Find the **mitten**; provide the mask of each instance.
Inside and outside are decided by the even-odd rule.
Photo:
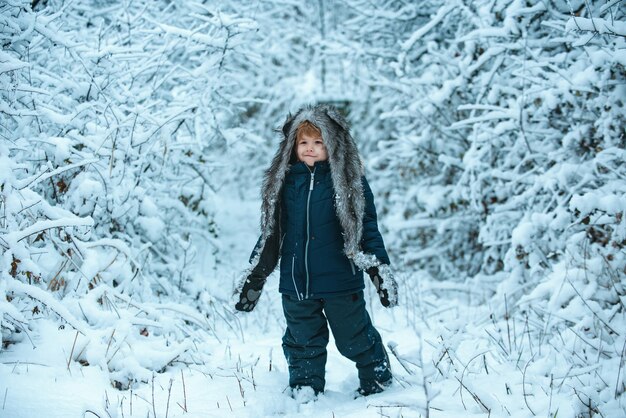
[[[266,279],[252,276],[248,276],[244,283],[239,296],[239,300],[235,306],[236,311],[250,312],[254,309],[258,301],[265,283]]]
[[[370,267],[367,271],[377,291],[381,304],[385,307],[392,307],[397,305],[398,297],[398,287],[389,266],[384,263],[379,266]]]

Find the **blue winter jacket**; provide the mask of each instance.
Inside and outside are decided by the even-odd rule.
[[[282,191],[281,208],[281,216],[282,244],[280,248],[280,292],[302,299],[316,299],[353,293],[364,288],[363,274],[343,252],[344,244],[340,223],[336,213],[334,204],[335,198],[329,163],[323,160],[310,169],[303,161],[293,164],[287,174]],[[372,193],[366,179],[362,177],[365,206],[361,247],[365,253],[374,254],[381,263],[389,264],[389,259],[377,223],[377,216]]]

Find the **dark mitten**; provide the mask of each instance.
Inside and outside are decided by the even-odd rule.
[[[392,307],[397,305],[398,299],[398,288],[390,267],[386,263],[378,266],[370,267],[367,271],[378,293],[381,304],[385,307]]]
[[[236,311],[251,312],[255,307],[260,297],[265,280],[266,279],[252,276],[248,276],[245,281],[241,290],[238,301],[235,306]]]

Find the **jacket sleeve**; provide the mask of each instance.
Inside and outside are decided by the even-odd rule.
[[[390,264],[390,262],[384,243],[382,236],[378,228],[377,215],[372,191],[365,177],[362,177],[363,190],[365,201],[365,209],[363,221],[363,233],[361,242],[361,246],[364,252],[375,255],[380,262],[384,264]]]
[[[252,264],[257,256],[258,256],[258,261],[256,265],[252,267],[252,271],[251,272],[252,276],[264,279],[272,273],[276,267],[279,259],[280,243],[279,232],[274,232],[266,241],[260,256],[258,254],[260,243],[261,245],[261,236],[258,240],[250,257],[249,262]]]

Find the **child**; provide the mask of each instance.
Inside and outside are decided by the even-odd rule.
[[[238,288],[239,300],[235,307],[240,311],[252,311],[259,299],[265,281],[281,258],[279,286],[287,328],[283,338],[283,349],[289,368],[289,385],[294,390],[310,386],[316,394],[324,391],[329,324],[340,353],[356,363],[360,382],[359,393],[365,395],[381,392],[392,380],[389,361],[379,333],[375,329],[365,308],[363,271],[367,272],[376,287],[382,305],[388,307],[397,305],[397,287],[389,266],[390,262],[377,224],[377,216],[370,187],[365,179],[363,165],[345,119],[332,106],[317,105],[305,107],[287,118],[282,130],[284,137],[263,181],[261,236],[251,256],[251,264]]]

